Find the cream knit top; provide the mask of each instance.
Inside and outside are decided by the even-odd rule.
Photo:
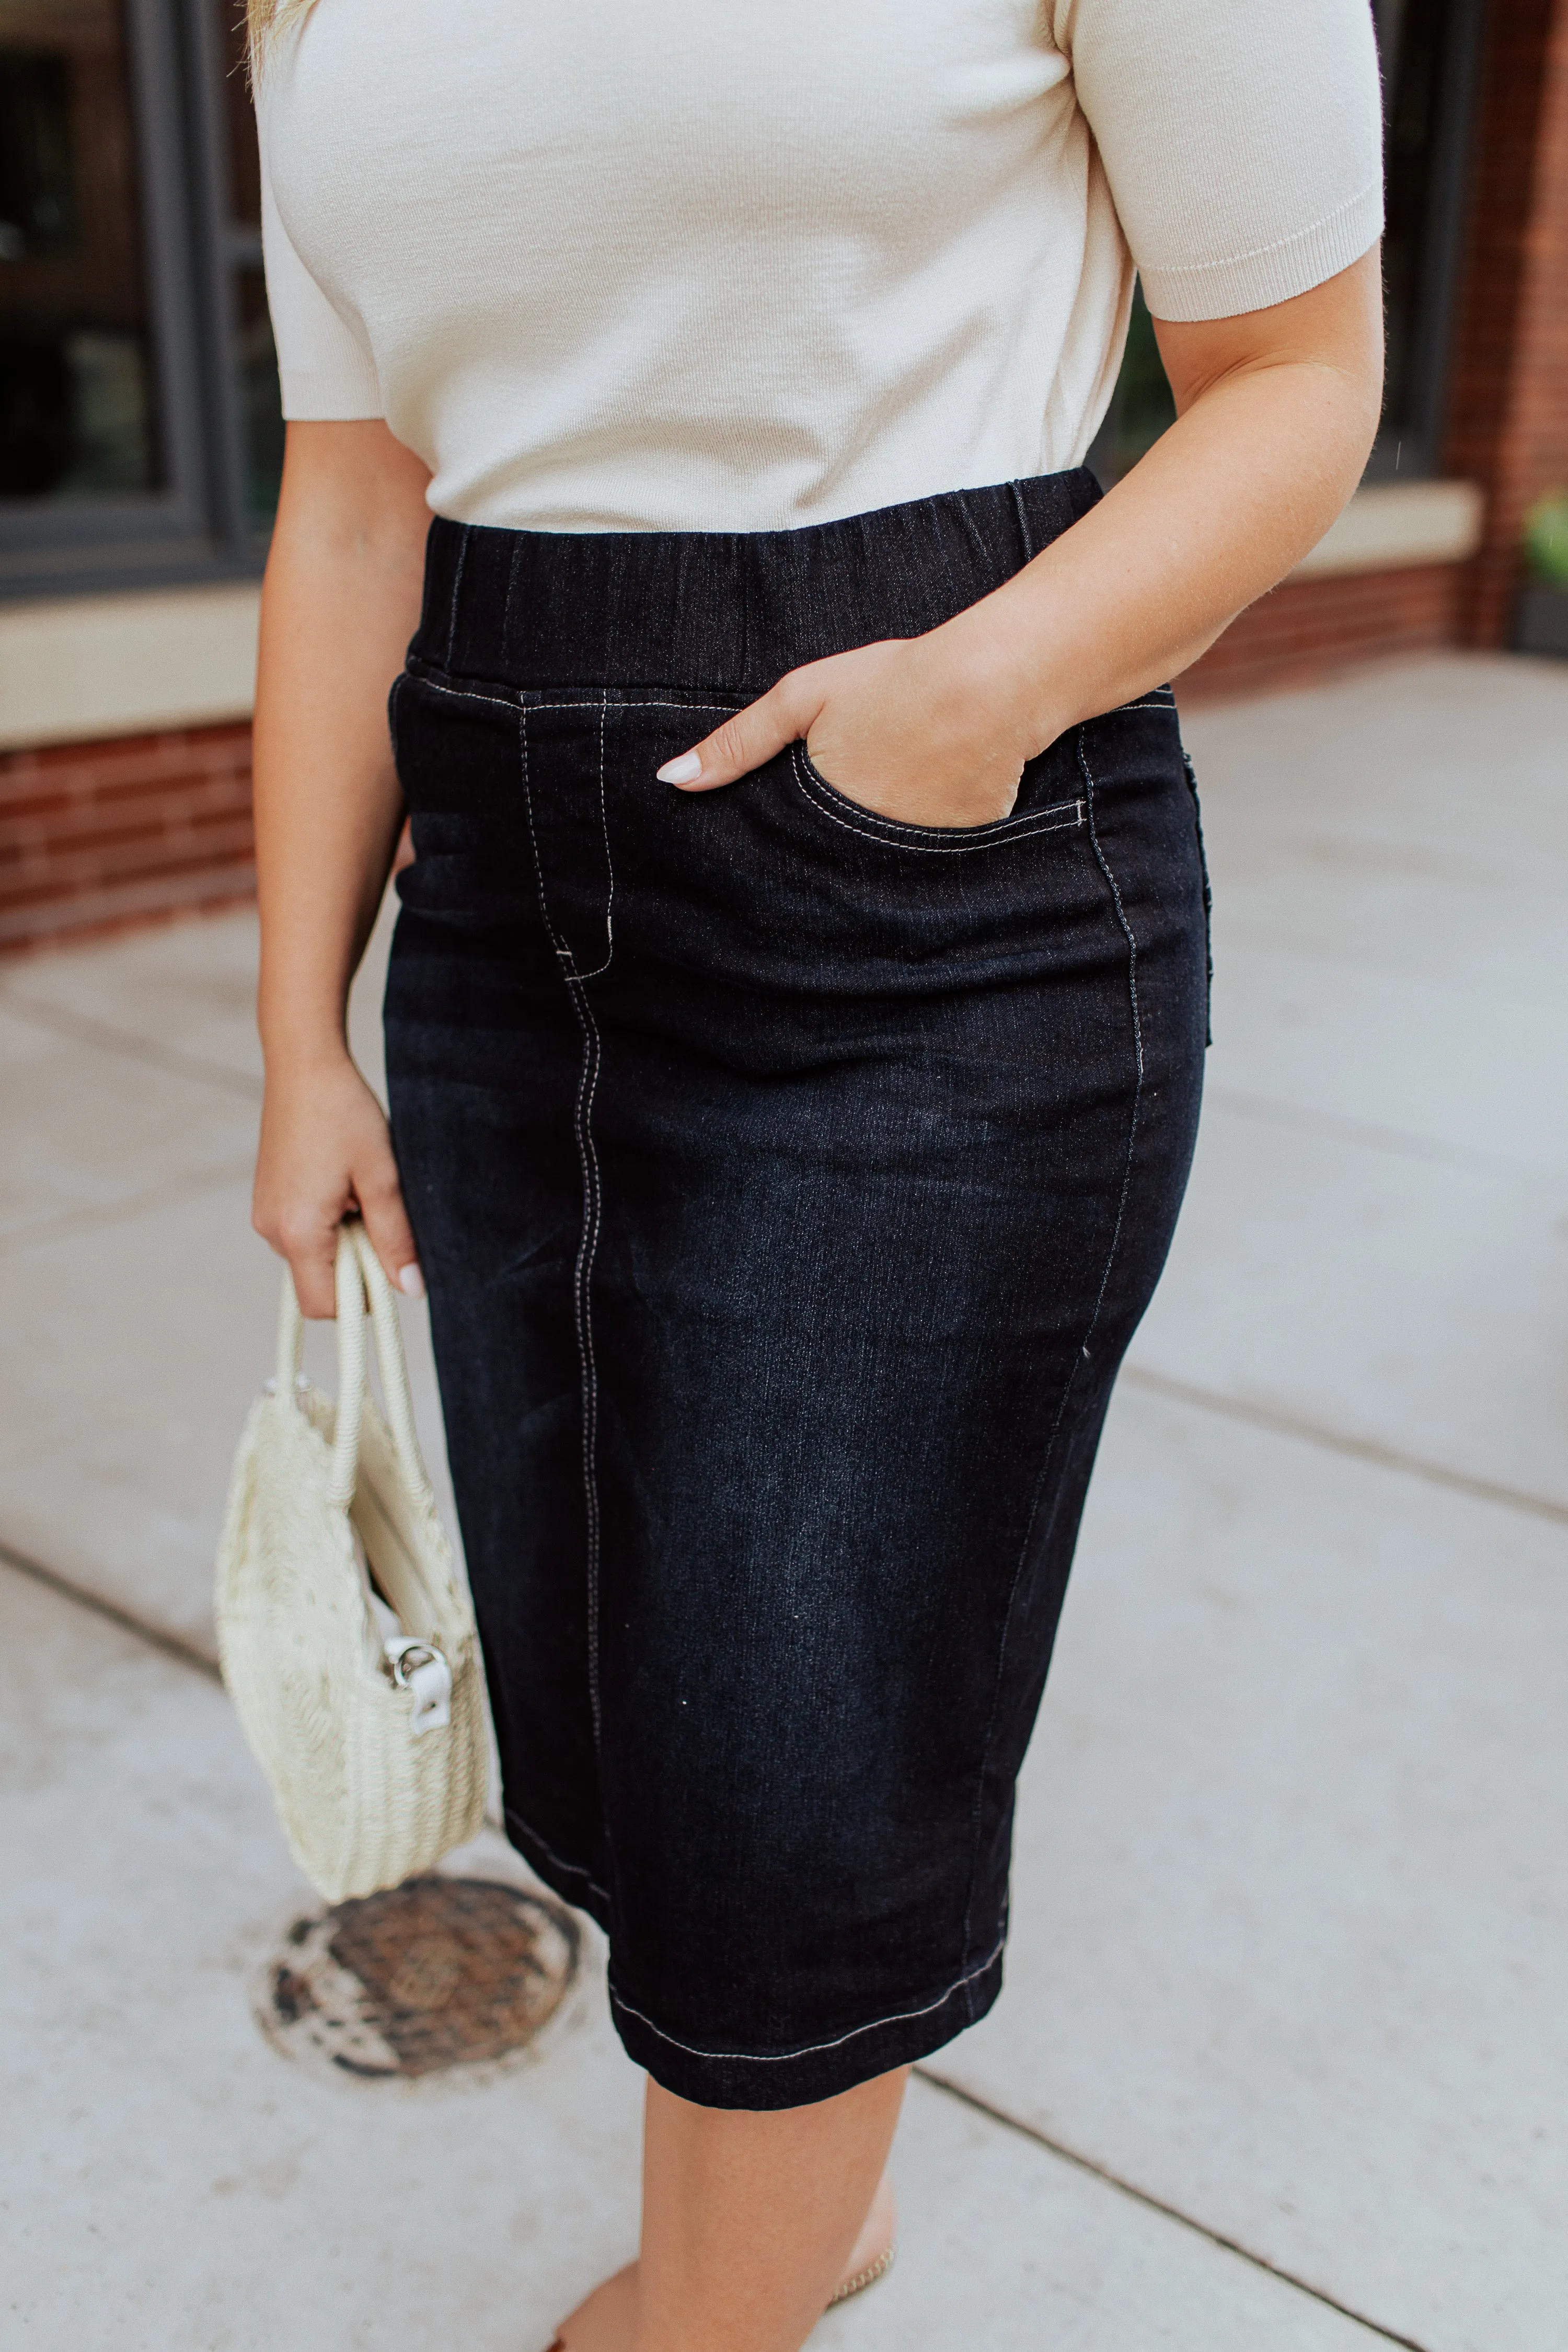
[[[1381,229],[1380,88],[1368,0],[319,0],[300,27],[277,38],[260,79],[267,272],[288,417],[380,418],[433,469],[432,508],[458,520],[544,530],[763,529],[801,524],[1080,463],[1106,408],[1118,370],[1136,267],[1156,317],[1192,321],[1258,310],[1310,289],[1363,255]]]

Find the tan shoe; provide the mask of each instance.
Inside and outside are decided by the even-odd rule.
[[[894,2263],[897,2248],[894,2242],[855,2274],[842,2283],[829,2300],[827,2308],[831,2308],[862,2292],[884,2277]]]
[[[895,2260],[897,2249],[894,2242],[851,2277],[842,2282],[829,2300],[828,2308],[832,2308],[864,2291],[875,2284],[889,2271]],[[557,2334],[545,2352],[569,2352],[563,2338]]]

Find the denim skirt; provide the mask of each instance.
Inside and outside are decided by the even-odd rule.
[[[971,830],[906,824],[860,806],[795,746],[736,785],[690,796],[654,772],[797,664],[876,639],[925,632],[994,588],[1094,504],[1099,488],[1081,469],[782,532],[550,534],[433,523],[422,621],[392,699],[396,760],[414,828],[385,1003],[393,1133],[428,1288],[452,1470],[488,1669],[510,1836],[541,1877],[606,1930],[613,2013],[628,2053],[671,2092],[708,2106],[768,2109],[814,2102],[934,2050],[987,2011],[1000,1988],[1015,1782],[1041,1696],[1088,1481],[1116,1369],[1164,1262],[1193,1150],[1206,1032],[1205,889],[1195,803],[1168,688],[1074,729],[1028,765],[1014,814]]]

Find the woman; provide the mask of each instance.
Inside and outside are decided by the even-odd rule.
[[[1380,402],[1379,96],[1366,0],[801,0],[791,9],[621,0],[323,0],[281,12],[256,1],[268,266],[290,435],[265,599],[256,747],[267,1090],[255,1222],[290,1263],[307,1315],[331,1315],[333,1228],[352,1203],[405,1292],[428,1287],[452,1462],[516,1843],[542,1878],[606,1928],[616,2024],[648,2081],[641,2258],[562,2323],[568,2352],[794,2352],[828,2301],[884,2265],[893,2225],[882,2176],[908,2067],[985,2011],[999,1989],[1014,1781],[1040,1696],[1086,1486],[1114,1373],[1163,1261],[1192,1152],[1205,1027],[1205,885],[1169,679],[1318,540],[1361,475]],[[1180,419],[1106,498],[1081,464],[1114,384],[1137,263]],[[346,1054],[342,1008],[408,808],[414,834],[386,1002],[392,1132]]]

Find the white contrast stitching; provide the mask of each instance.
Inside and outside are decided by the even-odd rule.
[[[634,698],[614,707],[632,711],[648,708],[679,709],[705,711],[716,709],[736,711],[747,706],[734,698],[720,701],[686,701],[638,696],[634,688],[624,689]],[[579,703],[567,703],[534,705],[535,709],[564,709],[582,707]]]
[[[453,698],[468,699],[510,709],[525,708],[531,711],[591,710],[595,706],[591,694],[571,701],[523,703],[527,688],[512,688],[495,694],[449,686],[415,667],[404,673],[414,682]],[[635,689],[627,689],[630,699],[611,706],[607,690],[599,698],[602,705],[633,712],[647,709],[687,709],[702,712],[722,710],[731,713],[747,706],[732,698],[721,701],[692,701],[637,696]],[[1114,708],[1105,717],[1142,709],[1175,708],[1175,697],[1167,689]],[[901,821],[880,819],[884,824],[896,824]]]
[[[578,1110],[578,1137],[584,1187],[584,1229],[578,1257],[574,1308],[584,1384],[583,1456],[588,1539],[588,1631],[590,1701],[597,1748],[600,1733],[600,1700],[598,1665],[600,1516],[596,1477],[597,1384],[592,1326],[591,1281],[600,1227],[602,1188],[591,1127],[593,1104],[602,1057],[600,1035],[580,981],[568,971],[566,982],[584,1034],[584,1056]]]
[[[584,1185],[584,1227],[574,1277],[574,1316],[579,1352],[584,1415],[583,1445],[588,1553],[587,1576],[590,1701],[596,1755],[601,1738],[597,1652],[599,1541],[598,1504],[595,1471],[596,1408],[596,1381],[592,1356],[591,1326],[586,1328],[586,1286],[597,1237],[597,1165],[587,1124],[597,1076],[598,1034],[584,1000],[569,948],[563,943],[551,919],[534,818],[528,751],[527,706],[518,711],[521,778],[542,919],[585,1039],[574,1124]]]
[[[449,611],[447,646],[447,668],[451,667],[455,655],[459,593],[468,548],[468,532],[465,526],[459,543],[458,559],[454,572]]]
[[[512,688],[495,694],[449,686],[418,669],[410,669],[405,674],[415,682],[452,698],[468,699],[510,709],[526,709],[531,711],[590,710],[595,706],[589,695],[579,700],[542,703],[525,703],[522,698],[529,689]],[[637,697],[615,708],[634,711],[644,709],[680,709],[705,712],[715,710],[732,712],[746,706],[733,699],[715,702],[691,702]],[[607,691],[601,699],[608,701]]]
[[[598,786],[602,833],[605,853],[607,878],[607,891],[605,909],[606,955],[603,963],[590,971],[579,973],[574,969],[573,978],[584,982],[599,976],[609,970],[614,957],[613,929],[614,873],[608,832],[605,799],[605,724],[608,704],[607,695],[601,699],[598,760]],[[579,706],[535,706],[530,708],[536,709],[546,707],[575,708]]]
[[[471,700],[490,706],[516,709],[519,705],[514,697],[482,693],[477,690],[458,688],[448,686],[417,670],[411,670],[407,674],[415,683],[453,698]]]
[[[565,976],[584,1034],[584,1086],[580,1090],[580,1148],[584,1164],[585,1228],[580,1255],[578,1325],[585,1385],[584,1434],[584,1480],[590,1553],[589,1627],[590,1696],[597,1739],[600,1713],[598,1649],[601,1519],[596,1472],[597,1417],[597,1372],[593,1331],[591,1280],[602,1223],[602,1178],[592,1132],[592,1115],[602,1061],[602,1042],[584,982],[597,973],[579,975],[574,971]],[[605,800],[605,728],[607,695],[601,703],[599,743],[599,793],[607,870],[606,932],[609,950],[599,972],[608,970],[614,952],[609,926],[614,884]]]
[[[652,698],[637,697],[632,700],[609,706],[633,712],[645,709],[677,709],[707,711],[718,709],[733,712],[746,706],[733,701],[701,703],[668,701]],[[593,700],[586,697],[580,700],[531,704],[527,706],[532,711],[553,710],[588,710],[594,708]],[[608,701],[607,689],[602,699]],[[521,695],[529,689],[518,689]],[[635,696],[636,689],[626,689]]]
[[[612,2005],[640,2021],[662,2041],[699,2057],[720,2063],[784,2063],[838,2046],[891,2024],[931,2014],[944,2006],[953,1996],[994,1966],[1005,1945],[1003,1937],[984,1961],[952,1984],[939,1999],[925,2006],[877,2020],[830,2040],[785,2053],[762,2053],[710,2051],[684,2042],[662,2031],[655,2022],[610,1987]]]
[[[611,1900],[608,1891],[598,1883],[588,1870],[560,1856],[551,1845],[515,1808],[508,1806],[504,1809],[506,1821],[514,1826],[545,1854],[555,1868],[563,1874],[579,1879],[607,1905]]]
[[[873,830],[879,824],[901,827],[900,821],[882,818],[874,812],[866,812],[869,824],[865,827],[838,814],[812,787],[817,781],[805,766],[799,742],[793,746],[795,776],[801,790],[817,813],[859,838],[872,840],[901,851],[942,855],[963,854],[1001,845],[1041,833],[1079,828],[1083,824],[1085,804],[1082,799],[1053,804],[1051,808],[1014,820],[1001,820],[1002,830],[982,829],[984,837],[946,843],[904,840]],[[1044,822],[1064,808],[1072,808],[1075,815],[1051,823]]]
[[[1144,1075],[1144,1058],[1136,972],[1137,949],[1135,937],[1125,912],[1118,882],[1101,849],[1093,816],[1093,796],[1095,784],[1080,730],[1079,739],[1079,760],[1089,791],[1089,826],[1092,850],[1111,891],[1120,925],[1129,946],[1129,983],[1135,1050],[1137,1076],[1140,1087]]]
[[[1098,1322],[1119,1247],[1131,1188],[1136,1139],[1140,1121],[1144,1061],[1136,985],[1136,940],[1125,914],[1119,887],[1100,845],[1093,813],[1094,780],[1084,746],[1084,727],[1078,729],[1078,757],[1089,793],[1088,819],[1091,848],[1112,895],[1118,922],[1129,948],[1129,986],[1135,1057],[1134,1085],[1121,1187],[1113,1228],[1093,1308],[1067,1376],[1036,1480],[1026,1528],[1005,1611],[994,1685],[975,1790],[970,1890],[965,1913],[966,1944],[978,1867],[984,1788],[994,1738],[1014,1608],[1027,1556],[1038,1505],[1075,1381]]]
[[[557,958],[567,967],[569,978],[572,961],[570,950],[558,934],[550,915],[542,859],[537,838],[532,803],[527,730],[527,709],[518,712],[521,780],[542,921]]]

